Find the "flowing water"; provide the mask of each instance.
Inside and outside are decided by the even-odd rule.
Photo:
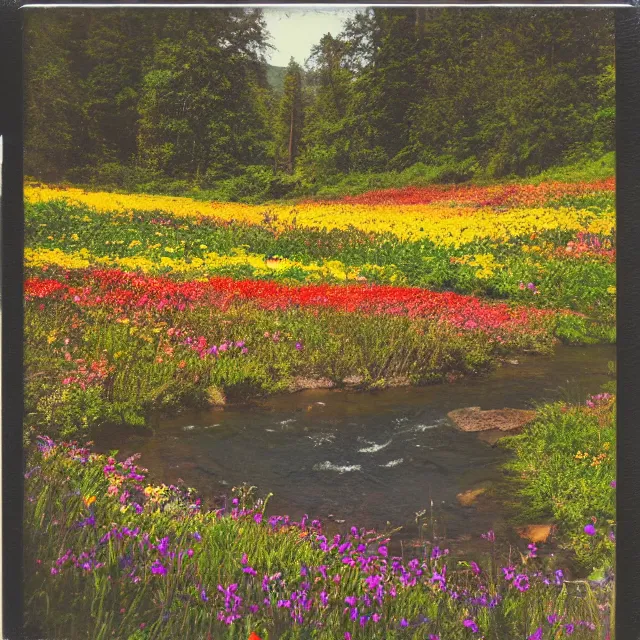
[[[407,543],[417,537],[416,513],[426,509],[424,517],[438,534],[462,545],[488,529],[505,530],[504,510],[499,499],[481,500],[472,506],[461,507],[456,494],[503,477],[499,469],[510,453],[481,440],[477,434],[460,432],[451,425],[446,413],[459,407],[478,406],[483,409],[530,408],[537,402],[552,400],[582,401],[609,380],[608,363],[615,360],[615,346],[559,347],[553,357],[520,356],[516,363],[507,363],[488,376],[442,385],[396,388],[373,392],[314,390],[273,397],[257,404],[193,413],[159,421],[153,436],[115,430],[97,439],[100,450],[116,448],[122,453],[142,452],[141,465],[149,468],[157,480],[169,483],[182,479],[210,500],[245,482],[258,487],[258,493],[274,492],[267,512],[299,517],[305,513],[339,529],[353,525],[382,529],[388,525],[404,527],[400,539]]]

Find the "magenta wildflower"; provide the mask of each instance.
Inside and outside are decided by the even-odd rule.
[[[502,569],[504,576],[505,580],[510,581],[515,577],[515,567],[511,566],[507,567],[505,567]]]
[[[168,551],[169,541],[169,537],[165,537],[161,539],[161,540],[157,545],[157,549],[162,556],[166,555]]]
[[[543,631],[542,627],[539,627],[534,633],[529,636],[527,640],[541,640],[543,635]]]
[[[467,619],[463,621],[463,623],[464,627],[469,628],[473,633],[477,633],[479,630],[478,626],[476,623],[473,619]]]
[[[513,584],[519,591],[524,592],[529,589],[529,577],[525,574],[519,574],[513,579]]]
[[[571,623],[564,625],[564,630],[566,634],[566,635],[570,635],[573,633],[575,629],[575,625]]]
[[[593,524],[587,524],[584,528],[584,533],[585,533],[590,536],[591,536],[595,535],[596,531],[596,530]]]

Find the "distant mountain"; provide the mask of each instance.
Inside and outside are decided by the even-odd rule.
[[[284,85],[284,80],[286,73],[286,67],[275,66],[271,65],[267,65],[267,81],[270,87],[279,92],[283,91]]]

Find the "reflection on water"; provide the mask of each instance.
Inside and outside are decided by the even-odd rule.
[[[222,410],[186,414],[160,422],[154,436],[137,435],[132,431],[113,431],[96,440],[102,450],[116,448],[125,453],[142,452],[141,464],[149,468],[156,479],[169,483],[182,479],[209,498],[228,492],[230,487],[246,482],[258,487],[260,493],[274,492],[267,511],[298,517],[305,513],[326,520],[379,528],[402,525],[409,537],[416,532],[415,513],[426,509],[429,518],[434,512],[439,534],[456,539],[501,527],[500,507],[496,503],[475,507],[461,507],[455,495],[481,482],[500,479],[499,464],[507,459],[508,453],[479,440],[476,434],[459,432],[449,424],[446,414],[453,409],[479,405],[482,409],[527,408],[536,402],[558,399],[582,402],[587,394],[596,393],[608,378],[607,363],[615,359],[615,346],[560,347],[553,358],[522,356],[517,364],[506,364],[489,376],[439,386],[395,388],[376,392],[349,392],[334,390],[313,390],[271,398],[258,405],[228,407]]]

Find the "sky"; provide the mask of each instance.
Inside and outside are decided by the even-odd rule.
[[[287,66],[291,57],[302,66],[310,54],[312,46],[318,43],[321,37],[329,32],[335,37],[342,31],[343,23],[355,13],[355,9],[321,9],[317,8],[311,9],[282,7],[262,9],[268,30],[271,36],[269,43],[276,48],[268,51],[266,55],[269,63],[275,66]]]

